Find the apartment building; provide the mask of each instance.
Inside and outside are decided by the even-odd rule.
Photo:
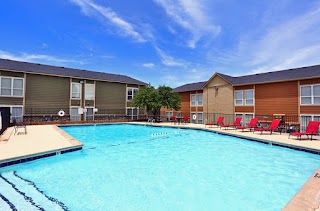
[[[243,117],[246,122],[254,116],[273,116],[277,117],[290,116],[302,117],[298,121],[320,120],[320,65],[315,66],[303,67],[279,71],[256,74],[234,77],[219,73],[215,73],[208,81],[198,83],[203,85],[200,89],[200,85],[196,91],[203,94],[203,114],[213,113],[232,114]],[[180,111],[188,111],[192,103],[191,95],[191,91],[195,92],[195,90],[190,90],[187,92],[181,88],[191,86],[187,84],[173,90],[185,98]],[[209,115],[204,115],[204,122],[209,121]],[[190,95],[188,102],[187,95]],[[191,115],[191,108],[189,113]]]
[[[49,115],[52,119],[56,118],[60,119],[65,118],[71,121],[89,120],[105,118],[105,114],[116,116],[117,115],[128,116],[135,120],[141,111],[132,105],[132,100],[140,87],[146,85],[146,83],[127,76],[107,73],[61,67],[2,59],[0,59],[0,107],[9,107],[11,111],[11,118],[17,121],[21,121],[25,120],[36,121]]]

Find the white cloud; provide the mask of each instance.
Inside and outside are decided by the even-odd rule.
[[[240,75],[280,70],[305,66],[315,65],[320,63],[320,7],[319,4],[306,12],[294,17],[290,17],[283,21],[282,22],[276,21],[277,17],[273,17],[274,14],[264,17],[265,20],[269,18],[273,25],[266,28],[260,29],[258,33],[253,29],[245,34],[240,35],[239,44],[233,48],[221,50],[210,50],[207,55],[208,60],[209,59],[215,60],[217,66],[227,66],[231,69],[228,72],[238,71],[243,70]],[[237,67],[232,70],[231,67]],[[238,75],[238,73],[233,74]]]
[[[186,67],[187,65],[188,64],[184,61],[180,60],[178,60],[166,54],[164,51],[157,47],[155,47],[156,50],[162,61],[162,62],[165,66],[178,67]]]
[[[204,37],[209,37],[216,36],[220,33],[221,29],[220,25],[215,25],[210,19],[210,15],[206,14],[205,8],[203,5],[203,0],[196,0],[198,1],[190,0],[153,0],[164,9],[167,15],[171,17],[174,22],[183,28],[191,33],[191,37],[187,41],[187,46],[191,48],[196,48],[197,43]],[[172,30],[169,28],[170,31],[174,31]]]
[[[138,32],[135,26],[122,18],[115,12],[110,8],[99,5],[90,0],[71,0],[73,3],[79,6],[84,14],[90,17],[104,18],[101,20],[104,22],[106,21],[111,24],[119,30],[119,34],[123,36],[130,37],[132,37],[135,41],[140,42],[145,42],[147,41],[142,34]],[[151,34],[147,33],[146,37],[151,36],[149,35]]]
[[[69,59],[64,59],[53,56],[41,54],[32,54],[24,53],[18,54],[20,55],[10,53],[5,51],[0,50],[0,58],[13,60],[29,62],[40,62],[59,63],[76,63],[83,64],[83,62]]]
[[[141,65],[144,67],[148,68],[152,68],[156,65],[152,63],[145,63]]]
[[[318,4],[317,6],[304,14],[289,20],[269,29],[266,35],[259,41],[251,44],[251,55],[253,59],[247,64],[253,67],[251,72],[255,73],[299,67],[320,64],[319,54],[320,56],[320,8]]]

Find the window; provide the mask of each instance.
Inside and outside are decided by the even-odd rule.
[[[191,123],[196,123],[197,119],[194,119],[193,116],[197,114],[194,112],[192,112],[190,118]]]
[[[236,90],[234,93],[235,106],[244,106],[242,105],[250,106],[254,105],[254,90]]]
[[[87,107],[86,110],[85,116],[86,114],[86,120],[94,120],[94,108],[90,107],[91,108]]]
[[[95,98],[95,85],[93,84],[85,84],[85,100],[94,100]]]
[[[24,79],[22,78],[3,77],[0,77],[1,78],[0,83],[1,90],[0,91],[1,96],[10,96],[19,97],[23,97],[24,83],[23,84]]]
[[[139,109],[137,108],[127,108],[127,115],[130,119],[134,120],[138,119],[138,117]]]
[[[254,105],[254,90],[245,90],[245,105]]]
[[[203,106],[203,94],[198,94],[198,106]]]
[[[202,93],[200,94],[191,94],[190,97],[190,105],[193,106],[203,106],[203,95]]]
[[[309,85],[305,86],[301,86],[301,101],[300,99],[301,105],[320,105],[320,85]]]
[[[320,121],[320,114],[303,114],[301,115],[300,124],[300,131],[305,132],[308,124],[310,120],[311,121]]]
[[[252,113],[237,113],[236,112],[235,117],[240,117],[242,118],[241,123],[241,124],[246,125],[248,125],[250,122],[253,117],[254,119],[254,114]]]
[[[196,123],[201,124],[203,123],[203,113],[198,113],[197,118],[198,122]]]
[[[23,108],[22,106],[6,105],[0,105],[0,107],[9,107],[10,109],[10,114],[11,114],[10,118],[10,122],[12,122],[14,118],[16,121],[17,122],[23,122]]]
[[[71,99],[81,99],[81,83],[71,83]]]
[[[192,112],[190,118],[190,122],[193,123],[198,124],[202,124],[203,122],[203,113],[201,112],[195,113],[197,112]],[[194,116],[195,114],[196,118],[194,120]]]
[[[197,95],[193,94],[191,96],[191,106],[196,106],[197,102],[196,104],[196,96]]]
[[[71,107],[70,110],[70,121],[79,121],[81,120],[81,116],[79,112],[80,107]]]
[[[166,115],[167,120],[171,120],[169,119],[173,116],[173,112],[171,111],[169,112],[165,112],[165,117]]]
[[[138,92],[138,88],[134,88],[128,87],[127,90],[127,100],[130,101],[133,99],[134,95]]]
[[[235,91],[235,105],[238,106],[239,105],[243,105],[243,91],[242,90],[239,90]]]

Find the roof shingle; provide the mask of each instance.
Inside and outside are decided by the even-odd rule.
[[[235,77],[227,75],[220,73],[215,73],[228,82],[232,85],[235,86],[255,84],[261,83],[276,82],[284,81],[297,80],[312,78],[320,78],[320,65],[316,65],[314,66],[302,67],[278,71],[262,73],[242,76]],[[205,86],[208,81],[203,81],[205,82],[201,82],[186,84],[173,89],[174,92],[182,92],[200,90]]]
[[[66,77],[71,77],[87,79],[95,80],[99,80],[113,82],[125,83],[132,84],[142,85],[146,85],[146,83],[124,75],[113,74],[101,72],[97,72],[85,70],[75,69],[71,68],[54,66],[41,64],[32,63],[26,62],[16,61],[5,59],[0,59],[0,69],[14,71],[31,73],[49,75],[59,76]]]
[[[202,90],[202,88],[205,84],[208,81],[202,81],[204,82],[191,83],[180,86],[172,90],[174,92],[185,92],[189,91]]]
[[[317,65],[313,66],[303,67],[297,68],[284,70],[271,72],[261,73],[257,74],[249,75],[234,77],[218,73],[221,77],[225,78],[228,81],[233,85],[242,85],[251,84],[266,83],[271,82],[286,81],[304,79],[320,77],[320,65]]]

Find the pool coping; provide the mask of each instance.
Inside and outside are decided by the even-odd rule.
[[[0,160],[0,168],[31,161],[39,159],[67,153],[77,151],[82,149],[83,148],[83,144],[79,141],[61,129],[56,125],[51,125],[55,132],[59,133],[63,138],[69,142],[73,146],[63,147],[58,148],[51,150],[47,150],[39,152],[24,155],[15,157],[11,157],[7,159],[4,159]],[[7,133],[5,134],[4,134],[2,138],[4,141],[8,141],[10,138],[11,134]]]

